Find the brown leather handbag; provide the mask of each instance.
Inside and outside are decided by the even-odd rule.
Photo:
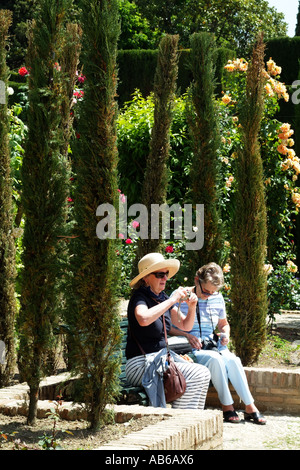
[[[163,375],[164,390],[165,394],[166,402],[169,403],[179,398],[183,395],[186,390],[186,381],[184,376],[180,370],[177,366],[170,352],[168,345],[164,314],[163,317],[163,323],[164,327],[165,337],[167,348],[168,353],[167,354],[166,362],[168,365],[166,370]]]

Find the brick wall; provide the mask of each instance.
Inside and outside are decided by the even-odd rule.
[[[256,405],[260,411],[273,411],[284,412],[292,414],[300,414],[300,369],[293,371],[284,369],[280,370],[256,368],[249,368],[245,367],[245,371],[248,379],[249,387],[254,398]],[[209,390],[206,402],[207,406],[220,407],[220,403],[215,389],[212,386]],[[231,385],[230,386],[236,409],[244,408],[244,404],[240,404],[240,400]]]

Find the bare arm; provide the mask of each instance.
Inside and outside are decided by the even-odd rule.
[[[184,288],[180,287],[173,293],[172,297],[150,308],[145,305],[140,305],[136,306],[135,311],[135,316],[140,326],[147,326],[151,324],[155,321],[164,313],[168,310],[176,303],[182,298],[186,296],[187,292]],[[172,319],[173,322],[173,316]]]
[[[179,336],[183,336],[187,338],[192,348],[199,349],[197,350],[201,349],[201,340],[195,336],[185,331],[179,330],[172,327],[169,332],[170,335]]]
[[[226,345],[229,343],[230,331],[230,326],[226,318],[224,319],[220,319],[218,323],[218,329],[220,332],[221,333],[225,333],[227,337],[223,337],[221,340],[221,344],[225,346]]]

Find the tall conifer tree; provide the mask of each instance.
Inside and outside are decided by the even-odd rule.
[[[150,152],[147,160],[142,191],[143,193],[142,202],[148,210],[148,216],[150,221],[151,208],[151,204],[157,204],[162,205],[166,202],[168,178],[167,171],[167,167],[170,145],[170,130],[173,114],[172,114],[174,103],[178,70],[178,35],[167,35],[161,39],[159,46],[157,65],[154,81],[154,121],[150,143]],[[138,260],[147,253],[160,251],[162,236],[161,227],[160,223],[159,237],[155,239],[151,237],[151,233],[148,233],[149,238],[139,240],[137,255]]]
[[[12,19],[12,15],[10,11],[6,10],[0,10],[0,83],[1,89],[0,112],[0,340],[5,346],[5,362],[0,365],[0,387],[5,386],[14,373],[15,359],[14,326],[16,308],[14,283],[15,279],[15,248],[13,234],[12,183],[10,164],[10,157],[8,133],[9,129],[7,99],[8,70],[6,64],[6,41],[8,32]]]
[[[300,1],[298,2],[298,6],[297,21],[295,31],[295,36],[300,36]]]
[[[27,381],[30,391],[28,424],[34,425],[36,418],[38,394],[40,381],[47,372],[47,358],[53,342],[53,328],[57,322],[58,294],[59,281],[62,273],[62,261],[64,254],[64,246],[60,237],[65,234],[66,207],[68,194],[68,165],[61,153],[64,148],[62,123],[63,81],[59,64],[64,30],[63,24],[64,16],[69,4],[69,0],[40,0],[38,12],[30,30],[27,58],[27,67],[30,71],[29,88],[28,134],[22,168],[22,199],[25,221],[23,244],[24,248],[21,293],[21,309],[19,319],[20,342],[19,365],[23,379]]]
[[[194,156],[191,171],[191,200],[193,204],[204,204],[204,225],[204,244],[203,248],[192,253],[193,268],[192,272],[196,271],[199,267],[212,261],[221,264],[223,241],[218,204],[218,190],[219,162],[218,151],[220,144],[220,135],[214,98],[215,82],[216,44],[212,33],[197,33],[191,36],[191,69],[193,73],[193,82],[191,88],[191,104],[189,108],[188,117],[194,149]]]
[[[263,76],[264,64],[264,42],[261,34],[253,50],[252,58],[248,69],[245,99],[241,106],[240,119],[241,129],[241,146],[238,153],[236,179],[235,204],[232,225],[232,235],[231,278],[232,282],[231,297],[230,321],[232,330],[232,336],[237,353],[245,366],[256,360],[263,347],[266,335],[267,295],[267,287],[266,274],[264,270],[266,251],[267,223],[265,197],[263,179],[263,166],[260,153],[259,138],[259,133],[264,107],[264,80]]]
[[[82,0],[82,14],[83,42],[81,59],[86,80],[78,127],[79,138],[74,148],[74,168],[76,180],[76,188],[74,204],[76,238],[72,241],[72,275],[70,292],[74,294],[70,302],[68,324],[75,334],[70,337],[70,361],[74,370],[79,372],[82,378],[83,398],[88,408],[88,417],[91,428],[98,429],[103,421],[106,405],[114,400],[118,392],[120,331],[117,292],[119,273],[116,249],[117,240],[108,238],[101,239],[96,236],[96,227],[100,221],[96,214],[99,205],[109,204],[117,209],[118,205],[116,126],[117,110],[116,98],[117,78],[116,57],[119,32],[118,0]]]

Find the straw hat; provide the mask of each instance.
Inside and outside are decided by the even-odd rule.
[[[169,269],[169,274],[168,278],[170,278],[176,274],[180,266],[180,262],[176,259],[165,259],[162,254],[158,253],[150,253],[146,255],[139,261],[138,266],[139,273],[130,283],[130,287],[132,287],[141,279],[145,276],[149,274],[157,271],[161,269]]]

